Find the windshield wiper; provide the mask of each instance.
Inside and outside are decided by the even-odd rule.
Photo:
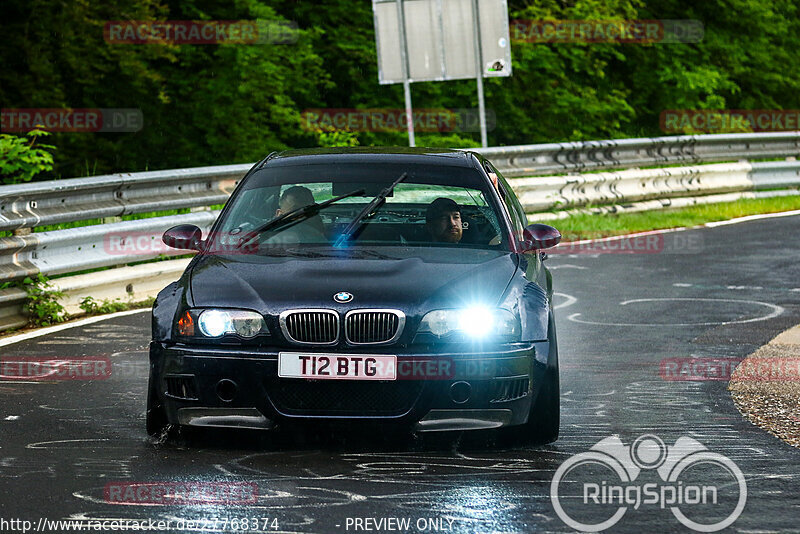
[[[406,178],[408,173],[403,173],[390,185],[382,190],[370,203],[365,206],[343,231],[337,240],[334,246],[338,247],[342,246],[362,223],[362,220],[368,215],[373,212],[385,202],[387,197],[392,194],[395,187]]]
[[[322,209],[329,205],[349,197],[365,195],[365,189],[359,189],[337,197],[318,203],[311,204],[298,208],[274,218],[246,234],[234,249],[239,249],[256,237],[268,231],[279,231],[311,217],[317,214]]]

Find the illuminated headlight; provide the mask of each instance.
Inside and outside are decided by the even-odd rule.
[[[230,312],[217,310],[206,310],[200,314],[198,324],[200,331],[204,336],[211,337],[218,337],[228,332],[233,332],[232,320]]]
[[[184,316],[178,321],[178,333],[182,335],[191,336],[195,335],[194,324],[196,319],[197,328],[202,336],[213,338],[220,337],[226,334],[235,334],[243,338],[252,338],[260,334],[268,333],[263,317],[259,313],[245,310],[230,310],[208,309],[203,311],[194,310],[185,312]]]
[[[495,338],[502,338],[506,340],[515,340],[519,338],[520,329],[519,322],[512,312],[502,309],[492,309],[481,307],[472,307],[461,309],[434,310],[428,313],[423,317],[418,332],[431,334],[438,337],[442,337],[454,334],[462,334],[474,339]]]

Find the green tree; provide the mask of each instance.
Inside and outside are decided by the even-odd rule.
[[[104,1],[4,0],[4,38],[0,43],[0,101],[5,107],[139,108],[144,118],[144,127],[137,133],[55,133],[48,141],[59,150],[52,172],[40,171],[34,179],[254,161],[275,149],[356,142],[362,145],[406,145],[406,132],[342,132],[346,139],[321,136],[301,120],[307,108],[404,108],[401,85],[379,85],[372,10],[370,2],[257,0],[112,0]],[[659,135],[659,115],[663,110],[696,108],[793,109],[800,107],[800,78],[792,72],[800,49],[800,9],[794,0],[647,0],[513,0],[508,3],[510,19],[557,20],[697,19],[706,26],[702,42],[682,44],[641,44],[599,43],[541,44],[519,41],[512,42],[513,77],[485,80],[486,104],[496,117],[496,126],[489,134],[489,145],[502,145]],[[103,40],[104,22],[112,20],[239,20],[295,21],[299,27],[296,42],[288,44],[221,45],[109,44]],[[477,108],[475,80],[412,84],[414,109]],[[418,132],[418,143],[438,146],[475,145],[479,132],[461,132]]]
[[[54,146],[47,144],[36,144],[37,138],[49,135],[48,133],[40,130],[32,130],[24,136],[17,136],[5,134],[0,134],[0,178],[3,184],[13,184],[29,181],[40,173],[51,171],[53,167],[53,155],[47,150],[54,150]]]

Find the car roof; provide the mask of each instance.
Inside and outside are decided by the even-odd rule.
[[[476,168],[477,164],[472,152],[450,149],[411,147],[330,147],[328,148],[294,149],[282,151],[271,156],[264,163],[283,165],[321,164],[332,163],[396,163],[419,164]]]

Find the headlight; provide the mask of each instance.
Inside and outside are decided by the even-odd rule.
[[[195,322],[200,335],[204,337],[215,338],[228,334],[235,334],[243,338],[249,339],[261,334],[268,333],[263,317],[257,312],[242,310],[208,309],[204,310],[190,310],[185,312],[178,322],[178,334],[185,336],[196,336]]]
[[[520,331],[519,321],[512,312],[502,309],[492,309],[481,307],[472,307],[463,309],[435,310],[427,313],[422,320],[417,333],[425,333],[440,337],[456,334],[462,334],[474,339],[499,338],[510,341],[518,339]]]

